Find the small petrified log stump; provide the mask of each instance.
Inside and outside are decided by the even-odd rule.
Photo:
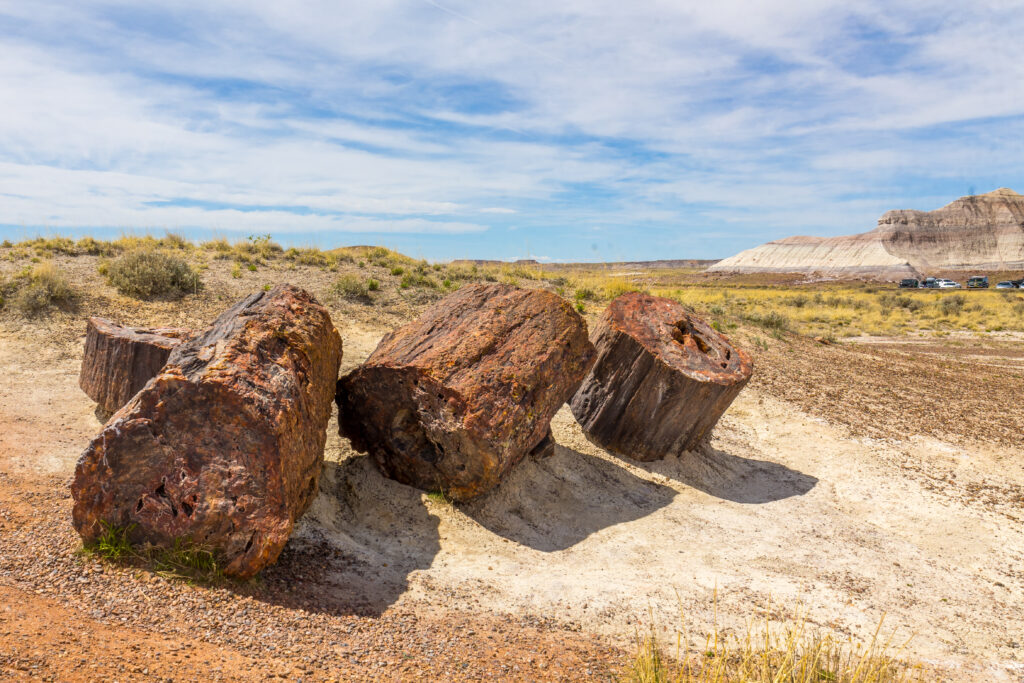
[[[325,308],[303,289],[281,284],[270,291],[253,294],[224,312],[209,329],[174,349],[162,371],[113,416],[80,457],[72,486],[74,526],[86,542],[94,541],[108,526],[129,529],[129,541],[168,547],[178,540],[214,551],[226,574],[247,578],[277,559],[292,529],[317,492],[329,417],[342,353],[341,340]]]
[[[597,361],[569,403],[573,413],[589,438],[610,451],[636,460],[651,461],[697,448],[747,382],[753,370],[750,357],[676,301],[635,292],[613,299],[591,336],[598,353]]]
[[[388,334],[365,363],[338,382],[339,428],[356,450],[370,453],[384,475],[424,490],[439,490],[456,501],[465,501],[493,488],[514,465],[535,448],[540,456],[551,451],[549,426],[552,417],[577,387],[595,357],[583,320],[565,300],[549,292],[519,289],[508,285],[470,285],[434,305],[418,319]]]
[[[149,380],[158,374],[173,349],[192,335],[191,330],[180,328],[160,328],[126,327],[102,318],[92,317],[88,320],[84,353],[79,380],[79,387],[107,413],[114,413],[141,390]]]

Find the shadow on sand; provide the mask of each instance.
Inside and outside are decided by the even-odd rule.
[[[380,476],[367,456],[355,456],[338,463],[327,462],[320,482],[320,494],[298,524],[278,563],[262,572],[264,585],[258,597],[264,601],[321,612],[378,616],[407,591],[410,573],[430,567],[440,549],[439,518],[429,513],[419,491]]]
[[[777,463],[740,457],[705,445],[701,450],[678,457],[669,457],[663,460],[650,462],[628,461],[633,465],[646,471],[664,476],[718,498],[744,504],[763,504],[806,494],[817,484],[818,479]]]
[[[677,493],[672,488],[637,477],[613,462],[584,454],[557,444],[554,454],[546,458],[528,458],[514,468],[499,487],[480,499],[459,506],[459,510],[493,533],[536,550],[551,552],[567,549],[602,529],[641,518],[669,504]]]
[[[263,584],[253,597],[276,604],[335,614],[380,615],[408,589],[410,573],[429,568],[440,551],[439,518],[429,512],[421,491],[382,477],[367,456],[354,456],[340,463],[326,462],[318,497],[297,526],[278,563],[263,572]],[[501,485],[479,499],[458,505],[457,510],[485,529],[511,541],[546,553],[564,550],[609,527],[634,521],[668,506],[678,494],[675,489],[637,476],[617,462],[556,445],[553,455],[545,458],[528,457],[511,471]],[[631,465],[671,479],[715,497],[743,504],[763,504],[807,493],[816,485],[817,479],[776,463],[745,458],[708,447],[701,451],[650,463],[629,461]]]

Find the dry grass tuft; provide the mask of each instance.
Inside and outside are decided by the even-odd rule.
[[[54,263],[44,262],[32,268],[27,268],[6,283],[0,283],[0,306],[4,306],[8,298],[15,309],[24,315],[30,317],[38,315],[55,306],[65,306],[73,303],[76,295],[63,272]]]
[[[631,683],[806,683],[892,683],[922,680],[921,667],[910,665],[898,658],[902,647],[894,648],[891,635],[886,639],[881,638],[882,625],[881,621],[868,644],[848,639],[838,639],[831,634],[808,630],[804,620],[775,625],[766,617],[763,625],[757,629],[751,623],[743,636],[728,636],[717,628],[702,642],[690,639],[684,630],[676,633],[675,657],[668,657],[653,630],[637,639],[637,650],[626,679]]]

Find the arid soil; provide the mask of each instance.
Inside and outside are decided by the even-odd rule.
[[[200,326],[252,288],[287,280],[308,288],[327,303],[344,340],[343,373],[368,356],[383,333],[421,308],[433,295],[400,291],[387,282],[375,305],[334,300],[326,290],[336,274],[314,269],[265,268],[235,280],[211,265],[205,292],[181,302],[139,304],[116,294],[95,275],[95,260],[79,257],[62,261],[84,291],[76,309],[27,322],[4,312],[0,325],[0,677],[59,680],[334,679],[338,680],[614,679],[628,660],[634,634],[652,624],[669,634],[682,623],[699,635],[715,622],[736,632],[766,610],[775,617],[805,616],[809,624],[866,641],[884,616],[882,632],[907,645],[901,654],[930,668],[929,679],[1018,681],[1024,677],[1024,524],[1020,342],[932,340],[927,344],[822,345],[790,335],[755,348],[745,329],[734,340],[755,353],[755,377],[720,423],[708,448],[696,455],[643,464],[616,458],[587,441],[566,407],[554,420],[555,455],[522,463],[500,487],[477,502],[455,506],[384,478],[330,428],[320,495],[301,521],[279,564],[251,583],[206,586],[161,577],[146,568],[113,566],[85,556],[69,523],[68,479],[76,459],[99,424],[92,404],[76,386],[85,316],[98,314],[140,324]]]

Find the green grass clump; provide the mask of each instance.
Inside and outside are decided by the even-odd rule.
[[[83,545],[82,552],[113,563],[125,563],[133,561],[150,567],[159,575],[170,578],[216,583],[223,581],[225,577],[216,552],[181,538],[175,539],[171,547],[135,546],[131,543],[130,537],[135,525],[120,527],[102,522],[103,531],[95,541]]]
[[[124,295],[143,300],[147,300],[159,297],[178,297],[188,293],[198,292],[202,285],[199,275],[189,265],[185,260],[173,254],[158,250],[144,249],[127,253],[108,264],[104,269],[108,282]]]
[[[93,543],[85,545],[84,549],[88,552],[110,561],[120,561],[134,554],[133,548],[129,540],[129,535],[134,525],[129,525],[125,527],[116,527],[102,521],[103,532]]]

